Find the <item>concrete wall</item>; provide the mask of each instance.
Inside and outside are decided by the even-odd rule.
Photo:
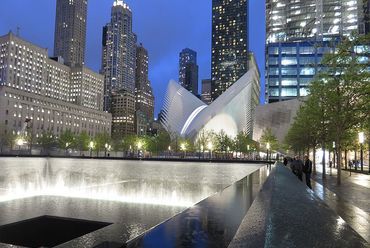
[[[299,107],[304,101],[297,99],[279,102],[263,105],[257,106],[255,112],[253,130],[253,139],[258,142],[263,133],[264,129],[269,128],[271,129],[273,133],[277,138],[280,143],[282,143],[291,125],[294,121],[294,118]]]

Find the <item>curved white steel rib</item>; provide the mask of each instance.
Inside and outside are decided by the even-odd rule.
[[[201,130],[218,132],[224,130],[230,136],[234,137],[238,132],[243,131],[250,133],[252,132],[252,122],[254,108],[258,105],[259,99],[259,74],[255,66],[252,68],[213,102],[209,105],[204,104],[198,98],[181,86],[172,80],[169,82],[162,112],[161,122],[167,131],[174,135],[191,138],[195,138]]]

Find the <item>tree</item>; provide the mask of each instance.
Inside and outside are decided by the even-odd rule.
[[[252,150],[256,150],[258,148],[257,143],[258,142],[253,141],[250,137],[246,132],[239,132],[233,141],[233,149],[238,152],[245,154],[250,154]]]
[[[321,143],[324,151],[327,140],[327,128],[325,118],[325,111],[323,111],[319,101],[315,97],[311,97],[304,102],[299,109],[293,123],[286,136],[284,143],[289,145],[287,146],[296,152],[299,152],[307,150],[308,154],[311,147],[313,150],[313,171],[316,172],[316,163],[315,159],[316,155],[316,149],[318,144]],[[315,128],[311,128],[313,124],[315,124]],[[325,171],[325,167],[323,167],[323,171]]]
[[[107,149],[106,146],[111,144],[111,136],[106,132],[102,133],[98,133],[95,137],[95,149],[97,153],[98,156],[99,152]]]
[[[77,137],[75,140],[76,146],[80,152],[80,156],[82,152],[83,151],[87,151],[89,148],[90,137],[86,131],[82,131]]]
[[[265,128],[262,135],[260,138],[260,143],[266,146],[268,142],[270,146],[271,151],[272,150],[277,150],[279,147],[278,141],[276,137],[273,133],[271,129],[269,128]]]
[[[157,145],[158,143],[158,150],[161,151],[166,151],[171,142],[170,136],[167,132],[161,131],[161,133],[160,131],[156,137],[157,141],[158,139]]]
[[[68,149],[74,147],[75,145],[75,136],[72,131],[68,129],[69,130],[64,131],[60,136],[58,140],[58,144],[60,149],[64,149],[66,154]]]
[[[222,130],[217,134],[215,136],[215,150],[221,152],[225,153],[226,154],[231,149],[233,144],[232,139],[228,136],[224,130]]]
[[[5,125],[1,125],[0,128],[0,154],[3,153],[3,148],[6,147],[13,147],[14,143],[16,139],[16,135],[6,129]]]
[[[37,142],[41,147],[41,154],[49,154],[49,149],[56,144],[56,138],[52,132],[48,131],[43,131],[41,135],[37,137]]]
[[[358,47],[361,45],[370,43],[370,35],[365,36],[360,36],[344,37],[342,41],[336,48],[335,52],[330,53],[325,55],[322,62],[327,69],[323,71],[317,76],[316,81],[310,88],[310,94],[321,101],[322,106],[325,108],[327,115],[327,120],[330,139],[335,141],[338,167],[337,183],[341,184],[341,159],[342,151],[344,147],[345,141],[349,136],[349,132],[355,127],[360,125],[367,117],[369,109],[370,89],[370,73],[368,69],[368,64],[362,62],[363,54],[359,54]]]

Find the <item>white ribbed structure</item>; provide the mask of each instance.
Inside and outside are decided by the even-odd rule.
[[[172,134],[176,134],[183,137],[196,138],[197,134],[202,130],[211,131],[218,133],[223,129],[229,136],[234,137],[239,132],[244,131],[251,134],[253,129],[253,121],[252,120],[255,107],[258,103],[259,93],[259,74],[255,66],[253,67],[236,82],[228,88],[225,92],[209,105],[205,104],[184,88],[172,80],[169,82],[162,112],[163,113],[161,121],[166,130]]]

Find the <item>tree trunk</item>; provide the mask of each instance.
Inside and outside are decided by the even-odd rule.
[[[313,161],[312,159],[313,163],[313,174],[316,174],[316,149],[314,146],[313,151]]]
[[[370,140],[368,143],[368,161],[369,171],[368,171],[370,175]]]
[[[347,149],[345,149],[344,153],[345,159],[344,157],[345,161],[344,160],[345,163],[345,168],[347,171]]]
[[[337,150],[338,148],[337,161],[337,184],[340,185],[341,183],[341,155],[342,157],[341,152],[341,146],[339,142],[338,141],[338,145],[337,148],[338,146]]]
[[[325,163],[326,162],[325,159],[325,145],[323,142],[322,147],[323,154],[322,161],[322,169],[323,167],[322,173],[322,177],[323,179],[326,178]]]

